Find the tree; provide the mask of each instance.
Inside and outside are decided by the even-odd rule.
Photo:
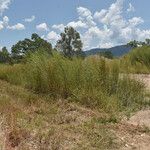
[[[150,39],[145,39],[146,43],[146,45],[149,45],[150,47]]]
[[[9,63],[10,61],[10,55],[6,47],[3,47],[1,51],[0,52],[0,63]]]
[[[135,48],[138,47],[139,43],[138,41],[134,40],[135,41],[131,41],[126,45],[133,47],[131,48]]]
[[[63,33],[60,34],[61,38],[61,39],[57,41],[56,48],[57,49],[63,52],[63,55],[70,58],[73,56],[76,56],[74,55],[79,56],[81,54],[83,54],[82,49],[83,45],[81,40],[80,38],[80,34],[72,27],[66,27]]]
[[[22,58],[30,53],[33,53],[39,50],[48,51],[46,52],[51,53],[52,51],[52,45],[48,42],[40,37],[38,34],[34,33],[33,35],[32,33],[31,39],[27,39],[27,38],[22,41],[20,41],[16,44],[12,46],[12,51],[11,49],[12,55],[12,57],[15,59],[22,59]]]

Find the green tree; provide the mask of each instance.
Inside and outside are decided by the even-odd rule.
[[[150,39],[146,39],[146,41],[145,39],[146,45],[150,45]]]
[[[56,48],[58,50],[62,51],[64,56],[71,58],[71,57],[76,55],[77,56],[83,55],[82,49],[83,45],[81,40],[80,38],[80,34],[72,27],[66,27],[63,33],[60,34],[61,38],[61,39],[57,41]]]
[[[6,47],[3,47],[1,51],[0,52],[0,63],[9,63],[10,61],[10,55]]]
[[[126,45],[133,47],[131,48],[135,48],[138,47],[139,43],[138,41],[134,40],[135,41],[131,41]]]
[[[38,34],[34,33],[33,35],[32,33],[31,39],[27,39],[27,38],[22,41],[20,41],[16,44],[12,46],[12,51],[11,49],[12,55],[12,57],[15,59],[19,60],[23,58],[25,56],[31,53],[33,53],[39,50],[47,51],[47,52],[51,54],[52,52],[52,45],[48,42],[40,37]]]

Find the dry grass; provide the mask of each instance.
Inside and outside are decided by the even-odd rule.
[[[0,145],[3,150],[13,150],[17,148],[17,150],[53,150],[58,149],[62,150],[71,149],[108,149],[116,148],[115,135],[103,125],[100,125],[94,118],[104,116],[102,113],[85,108],[73,103],[69,103],[65,101],[60,100],[56,102],[52,100],[48,97],[41,97],[30,92],[20,87],[9,85],[11,84],[1,81],[0,82],[1,85],[0,90],[0,110],[1,116],[0,120],[1,122],[0,127],[1,131],[0,140]]]

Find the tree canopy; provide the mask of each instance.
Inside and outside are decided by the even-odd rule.
[[[3,47],[0,52],[0,63],[9,63],[10,61],[10,55],[6,47]]]
[[[145,45],[150,46],[150,39],[145,39],[145,41],[139,41],[133,40],[135,41],[131,41],[126,45],[132,46],[130,47],[135,48],[139,46],[144,46]]]
[[[32,33],[31,39],[27,39],[27,38],[22,41],[17,42],[17,44],[13,45],[12,48],[11,53],[12,51],[12,57],[17,58],[21,58],[26,55],[30,53],[37,52],[35,51],[41,50],[48,51],[46,52],[51,53],[52,51],[52,45],[48,42],[40,37],[38,34],[34,33],[33,35]]]
[[[76,55],[76,56],[80,55],[84,55],[83,54],[82,50],[83,44],[81,40],[80,35],[73,27],[66,27],[64,30],[64,32],[60,34],[61,38],[61,39],[57,41],[56,48],[58,50],[62,51],[63,55],[70,58],[71,57]]]

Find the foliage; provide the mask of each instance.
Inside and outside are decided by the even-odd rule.
[[[1,51],[0,52],[0,63],[10,63],[11,60],[10,55],[6,47],[3,47]]]
[[[143,47],[139,47],[134,49],[125,56],[124,57],[120,59],[120,65],[121,69],[123,72],[136,73],[150,73],[150,47],[148,46],[141,46]]]
[[[41,37],[34,33],[33,35],[32,33],[31,39],[25,39],[22,41],[20,41],[16,44],[12,46],[12,55],[13,59],[18,61],[19,60],[23,58],[25,57],[23,56],[29,55],[27,54],[33,53],[37,51],[42,49],[43,50],[49,53],[52,53],[52,45],[45,40],[41,38]]]
[[[134,48],[138,47],[139,42],[135,40],[134,41],[130,41],[127,45],[132,46],[130,47]]]
[[[144,43],[143,41],[139,41],[133,40],[135,41],[131,41],[126,45],[132,46],[130,47],[135,48],[141,46],[139,47],[144,46],[150,46],[150,39],[145,39]]]
[[[66,27],[63,33],[60,34],[61,38],[61,39],[57,41],[56,48],[57,49],[62,51],[64,56],[71,58],[72,56],[76,55],[78,56],[83,55],[82,48],[83,45],[81,40],[80,38],[80,34],[72,27]]]
[[[143,98],[143,85],[138,82],[126,77],[122,78],[119,77],[119,66],[116,61],[108,60],[98,57],[90,57],[83,60],[78,58],[74,58],[71,60],[62,56],[58,53],[54,53],[50,59],[47,53],[41,53],[38,52],[31,55],[26,64],[11,66],[5,66],[0,72],[0,78],[8,81],[15,84],[19,84],[37,93],[47,94],[57,99],[66,99],[80,103],[88,107],[102,109],[105,111],[110,112],[124,110],[124,108],[132,107],[136,106],[140,103]]]

